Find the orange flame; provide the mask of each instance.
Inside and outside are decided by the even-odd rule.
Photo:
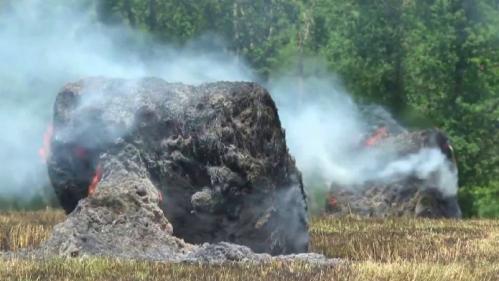
[[[100,181],[102,177],[102,169],[99,167],[101,166],[97,166],[95,173],[88,188],[88,194],[89,196],[94,194],[96,190],[97,186]]]
[[[78,146],[73,149],[73,151],[74,155],[80,159],[83,159],[87,157],[88,155],[88,151],[84,148],[80,146]]]
[[[376,130],[371,137],[368,138],[365,142],[365,146],[372,146],[378,143],[383,139],[388,137],[389,135],[389,133],[386,127],[381,127]]]
[[[328,204],[332,207],[334,208],[337,207],[337,198],[335,196],[331,195],[326,199],[328,200]]]
[[[51,147],[51,141],[53,134],[53,128],[52,124],[50,124],[44,133],[43,138],[43,142],[42,146],[39,150],[38,153],[40,157],[44,163],[47,163],[48,159],[50,155]]]

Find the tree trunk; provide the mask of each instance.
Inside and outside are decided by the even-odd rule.
[[[298,31],[298,77],[299,99],[302,100],[305,94],[304,83],[305,75],[304,70],[305,50],[305,46],[309,38],[310,30],[313,24],[313,17],[311,14],[313,10],[315,5],[315,1],[312,1],[310,8],[305,10],[304,13],[303,25],[303,29]]]
[[[404,43],[403,45],[404,37],[404,22],[402,16],[404,12],[404,8],[403,3],[398,3],[398,7],[393,7],[394,11],[393,14],[395,17],[395,22],[399,27],[396,34],[396,43],[397,47],[393,49],[394,55],[394,61],[395,69],[393,85],[393,90],[392,107],[395,113],[400,114],[404,111],[406,102],[404,82],[404,70],[403,63],[405,54],[404,53]]]
[[[147,21],[150,31],[155,31],[157,28],[157,13],[156,15],[157,4],[156,0],[148,0],[148,19]]]
[[[133,0],[125,0],[124,3],[124,7],[125,13],[131,27],[135,27],[136,23],[135,16],[133,13],[131,1]]]
[[[456,54],[458,58],[454,68],[454,77],[453,94],[450,94],[447,109],[451,111],[454,106],[450,106],[455,103],[457,98],[464,96],[465,81],[465,77],[468,67],[468,61],[469,54],[465,46],[467,40],[469,35],[465,28],[475,25],[473,23],[475,13],[476,5],[473,0],[461,0],[456,3],[456,12],[463,11],[465,16],[464,20],[457,22],[455,26],[457,36],[455,44],[456,48]]]
[[[232,17],[233,31],[234,49],[237,63],[239,63],[240,49],[240,38],[239,17],[239,1],[235,0],[233,4],[232,11]]]

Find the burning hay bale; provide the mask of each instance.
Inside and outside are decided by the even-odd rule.
[[[407,217],[458,218],[462,216],[457,200],[457,169],[452,148],[447,138],[442,132],[435,130],[425,130],[408,133],[404,132],[391,137],[385,127],[381,127],[368,138],[361,149],[374,150],[373,157],[383,157],[382,164],[376,163],[376,168],[382,167],[382,170],[370,171],[366,170],[366,181],[349,184],[333,183],[326,200],[326,211],[334,216],[357,215],[363,217],[371,217],[380,218],[405,216]]]
[[[48,168],[51,181],[61,204],[69,214],[67,221],[56,227],[53,236],[44,246],[44,251],[67,255],[100,254],[174,260],[195,256],[197,247],[190,244],[228,242],[248,246],[252,255],[252,251],[279,254],[307,252],[308,243],[307,206],[300,173],[288,152],[275,105],[267,91],[254,83],[232,83],[224,82],[192,86],[167,83],[159,79],[124,80],[116,79],[92,78],[67,85],[56,98]]]

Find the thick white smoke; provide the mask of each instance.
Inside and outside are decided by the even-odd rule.
[[[0,197],[8,195],[24,198],[38,194],[48,183],[45,166],[37,152],[42,144],[44,131],[50,122],[55,95],[64,84],[88,76],[101,76],[132,78],[147,76],[156,76],[171,82],[183,82],[193,84],[212,81],[256,80],[251,70],[224,49],[206,50],[201,40],[191,42],[187,48],[179,49],[155,43],[147,36],[124,27],[106,27],[96,21],[91,1],[29,0],[0,2],[0,120],[1,124],[0,147],[0,158],[2,165],[0,172]],[[267,85],[276,100],[283,125],[286,130],[288,144],[306,178],[317,177],[327,184],[332,181],[355,185],[377,178],[393,178],[412,173],[428,178],[434,169],[442,169],[443,155],[438,151],[425,151],[402,160],[392,161],[390,153],[373,149],[368,151],[359,149],[359,145],[371,129],[369,121],[354,102],[331,76],[319,76],[305,79],[287,78],[274,79]],[[453,186],[446,193],[456,194]]]
[[[413,154],[407,155],[407,157],[387,162],[382,168],[377,175],[378,179],[388,179],[388,180],[406,177],[408,175],[413,175],[418,178],[428,180],[432,185],[440,190],[444,196],[455,196],[457,192],[458,184],[457,170],[453,168],[444,154],[438,148],[424,148]]]
[[[0,196],[12,196],[28,199],[42,192],[42,187],[48,184],[45,166],[37,153],[43,142],[43,134],[50,122],[53,102],[56,94],[65,83],[89,76],[106,76],[128,78],[148,76],[157,76],[169,81],[178,81],[195,84],[203,82],[221,80],[253,80],[251,71],[222,49],[218,50],[194,51],[202,43],[194,42],[184,49],[178,49],[161,44],[157,44],[143,34],[124,27],[106,27],[96,21],[92,1],[30,0],[0,1],[0,120],[1,124],[0,145],[0,160],[2,164],[0,171]]]
[[[348,188],[362,188],[367,181],[375,181],[388,183],[412,176],[428,181],[431,187],[440,189],[444,196],[455,196],[457,192],[457,171],[438,147],[423,149],[400,158],[396,150],[386,146],[365,147],[364,142],[380,124],[388,127],[392,133],[402,133],[407,132],[391,116],[388,112],[377,106],[358,106],[336,80],[322,75],[301,79],[294,77],[280,77],[272,82],[270,88],[278,105],[281,120],[286,131],[288,145],[308,183],[309,191],[324,191],[333,183]]]

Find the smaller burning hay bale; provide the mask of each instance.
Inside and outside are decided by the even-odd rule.
[[[460,218],[461,214],[456,195],[457,187],[457,169],[452,148],[447,137],[441,132],[437,130],[425,130],[408,133],[404,132],[391,137],[386,127],[380,127],[365,142],[361,149],[376,149],[383,152],[386,157],[386,161],[381,170],[375,172],[376,176],[365,181],[349,185],[333,183],[326,199],[326,212],[334,216],[342,216],[349,215],[378,218],[399,217]],[[419,164],[417,168],[411,167]]]
[[[306,198],[300,173],[288,151],[275,104],[267,91],[255,83],[236,83],[222,82],[192,86],[168,83],[154,78],[134,80],[91,78],[66,85],[56,99],[48,167],[50,179],[61,204],[70,215],[67,221],[57,228],[46,248],[58,253],[107,253],[120,256],[132,256],[167,259],[187,252],[195,246],[182,242],[179,238],[193,244],[229,242],[249,247],[252,251],[277,255],[306,252],[308,248],[308,227]]]

